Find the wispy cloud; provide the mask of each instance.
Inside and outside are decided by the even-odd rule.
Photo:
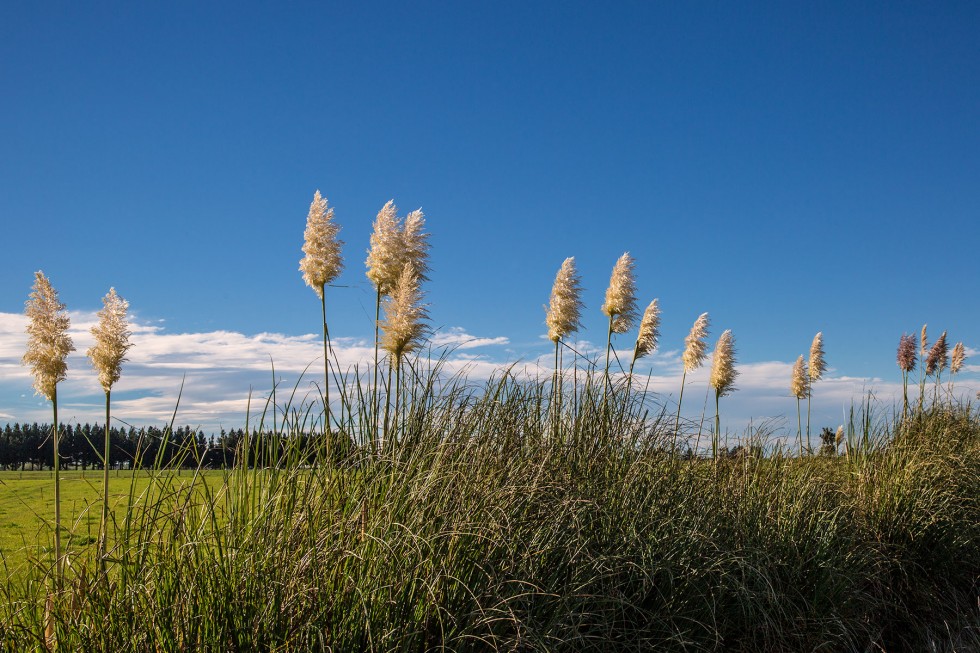
[[[275,384],[280,402],[296,390],[295,404],[317,399],[322,371],[322,342],[319,334],[242,333],[222,330],[197,333],[168,333],[161,323],[145,323],[136,318],[132,327],[134,345],[113,392],[113,414],[121,421],[137,425],[167,423],[177,408],[177,422],[210,430],[244,425],[247,413],[260,416]],[[435,333],[431,340],[433,356],[440,356],[446,373],[461,373],[477,383],[505,370],[532,378],[550,378],[554,364],[554,351],[547,341],[516,361],[507,337],[475,335],[458,326]],[[737,433],[750,423],[772,420],[795,434],[796,402],[789,390],[792,361],[761,361],[738,364],[737,392],[722,400],[722,421],[726,429]],[[24,315],[0,313],[0,421],[49,421],[50,405],[32,393],[30,373],[20,362],[26,342]],[[96,375],[84,353],[94,340],[88,330],[97,322],[95,312],[71,312],[72,333],[77,349],[69,358],[69,375],[59,391],[60,416],[66,421],[101,421],[104,397]],[[871,394],[888,410],[901,400],[901,384],[894,380],[846,376],[832,369],[813,389],[812,432],[841,423],[851,406]],[[634,376],[635,385],[647,388],[670,415],[674,412],[681,381],[682,364],[679,350],[665,350],[638,361]],[[683,417],[696,422],[713,414],[713,397],[707,389],[708,366],[687,375]],[[340,337],[331,342],[341,370],[367,370],[375,354],[371,340]],[[562,358],[565,368],[604,365],[605,348],[583,339],[563,350]],[[976,375],[980,366],[968,365],[956,381],[957,396],[972,397],[980,388]],[[629,366],[633,343],[615,350],[613,370]]]

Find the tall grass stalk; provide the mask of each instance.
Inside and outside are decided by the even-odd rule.
[[[330,344],[326,313],[325,287],[339,276],[343,268],[343,261],[341,253],[343,242],[338,237],[340,227],[333,220],[334,212],[332,207],[328,208],[327,200],[317,189],[309,209],[302,249],[304,256],[300,261],[299,269],[303,274],[304,281],[315,291],[321,302],[324,366],[324,408],[327,427],[326,432],[329,439],[331,417],[330,386]]]
[[[714,350],[709,384],[715,391],[715,403],[716,411],[714,432],[712,442],[712,457],[717,460],[720,441],[720,397],[727,395],[735,390],[735,379],[739,375],[734,366],[735,362],[735,355],[734,340],[731,330],[726,330],[721,335]]]
[[[809,444],[811,437],[810,425],[812,392],[813,384],[820,380],[826,370],[825,355],[823,344],[822,332],[818,332],[815,336],[812,342],[809,354],[809,359],[807,367],[808,378],[807,407],[807,426],[806,431],[807,443]]]
[[[675,420],[673,441],[671,456],[675,455],[680,426],[679,425],[684,391],[686,383],[686,376],[689,371],[693,371],[699,368],[705,360],[707,347],[706,338],[708,334],[709,320],[708,312],[704,312],[698,317],[692,326],[691,330],[685,340],[685,350],[682,356],[683,369],[681,386],[678,401],[677,412]]]
[[[903,419],[909,414],[908,386],[909,373],[915,369],[916,363],[916,347],[914,337],[908,334],[903,334],[900,338],[897,354],[897,364],[902,371],[903,379]]]
[[[99,321],[91,330],[96,344],[87,351],[105,394],[106,415],[104,431],[102,510],[98,540],[98,552],[100,569],[103,565],[106,552],[107,525],[109,517],[109,479],[110,455],[111,389],[121,375],[121,365],[125,360],[125,355],[132,345],[129,341],[130,334],[126,315],[129,304],[115,292],[115,288],[111,288],[103,300],[103,308],[98,312]]]
[[[605,383],[607,393],[611,390],[610,364],[611,338],[614,333],[620,334],[628,332],[632,327],[637,315],[635,273],[635,260],[626,252],[619,258],[614,266],[601,310],[609,319],[605,360]]]
[[[797,401],[799,456],[803,457],[803,432],[801,416],[801,399],[805,397],[809,398],[810,390],[810,376],[807,371],[807,363],[801,354],[795,363],[793,368],[790,388]]]
[[[68,331],[70,323],[64,304],[58,299],[58,295],[43,272],[37,270],[31,294],[25,305],[25,313],[28,319],[26,330],[28,335],[27,346],[22,362],[31,367],[35,392],[51,401],[54,419],[52,426],[55,491],[55,557],[56,579],[59,589],[63,579],[63,562],[61,540],[60,444],[57,398],[57,384],[66,378],[67,370],[66,357],[75,348]]]

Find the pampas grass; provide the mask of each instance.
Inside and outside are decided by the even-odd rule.
[[[375,433],[377,429],[379,409],[378,398],[378,354],[380,345],[380,314],[383,298],[392,295],[396,290],[406,266],[410,265],[417,283],[428,279],[429,235],[424,232],[425,220],[421,209],[412,212],[403,220],[399,220],[394,200],[389,200],[378,213],[374,222],[366,264],[366,275],[376,287],[375,341],[374,350],[374,382],[372,392],[372,410],[375,416]]]
[[[657,347],[659,338],[660,316],[660,311],[658,303],[658,299],[654,299],[647,307],[642,318],[634,350],[629,372],[631,376],[637,360],[655,351]]]
[[[554,364],[552,404],[554,405],[554,417],[556,428],[561,411],[562,390],[560,352],[561,342],[579,329],[582,308],[581,293],[581,283],[575,267],[574,257],[568,257],[563,262],[555,278],[546,312],[546,324],[548,328],[548,337],[555,345],[555,360]]]
[[[715,427],[712,445],[713,458],[717,458],[720,439],[720,413],[719,409],[720,397],[727,395],[735,390],[735,380],[739,373],[734,368],[735,359],[734,340],[731,330],[725,330],[720,337],[713,352],[712,365],[709,384],[715,391],[716,405]]]
[[[908,381],[909,373],[915,369],[917,363],[915,338],[911,335],[907,334],[903,334],[900,339],[897,351],[897,364],[902,371],[903,379],[903,416],[907,414],[909,409],[908,394]]]
[[[397,435],[401,381],[401,368],[403,356],[419,348],[428,329],[426,322],[428,314],[418,278],[411,263],[406,263],[400,277],[384,307],[385,317],[381,325],[382,332],[381,347],[391,355],[392,361],[391,368],[395,376],[395,425],[392,431]],[[387,431],[388,417],[391,396],[389,392],[386,408],[385,426]],[[392,437],[386,431],[386,438]]]
[[[109,508],[110,415],[111,388],[121,375],[121,365],[125,360],[125,355],[132,345],[129,341],[131,333],[128,327],[127,316],[128,302],[119,296],[113,287],[109,292],[103,299],[103,308],[98,312],[99,323],[90,330],[97,343],[86,352],[99,376],[99,380],[105,393],[106,403],[106,418],[104,432],[103,479],[103,500],[98,545],[99,565],[104,564]]]
[[[57,593],[42,588],[51,571],[39,564],[0,587],[0,640],[7,648],[92,651],[229,650],[349,651],[714,650],[759,651],[980,650],[975,596],[980,534],[980,420],[971,406],[937,404],[917,418],[894,425],[874,417],[870,400],[851,410],[849,436],[862,444],[850,451],[843,427],[823,438],[835,453],[844,441],[846,456],[784,457],[780,444],[761,445],[772,432],[753,427],[738,449],[721,451],[720,398],[736,389],[735,344],[731,331],[724,331],[713,351],[709,383],[717,399],[711,462],[695,449],[680,462],[675,454],[686,374],[705,362],[708,314],[700,315],[686,341],[681,393],[673,430],[658,396],[621,384],[601,390],[595,364],[573,386],[569,410],[550,410],[547,380],[518,376],[508,369],[481,385],[442,371],[443,360],[407,356],[421,347],[428,329],[419,271],[405,252],[421,242],[421,211],[400,227],[391,205],[396,240],[376,241],[396,248],[404,260],[396,279],[377,278],[376,346],[384,349],[394,374],[395,423],[384,431],[385,455],[375,455],[377,366],[373,393],[356,368],[335,385],[342,405],[351,409],[338,420],[350,445],[332,459],[325,439],[312,437],[317,402],[279,405],[273,392],[265,409],[285,418],[268,429],[263,416],[238,448],[233,469],[210,473],[199,467],[189,480],[167,472],[159,455],[152,471],[132,476],[125,521],[112,532],[113,552],[92,582],[84,550],[73,545]],[[547,322],[556,346],[579,326],[578,279],[569,258],[558,273]],[[660,312],[655,299],[643,316],[633,361],[657,347]],[[67,331],[67,317],[52,290],[45,305],[33,306],[47,334]],[[798,357],[791,388],[798,401],[798,432],[802,454],[800,403],[813,384],[806,358]],[[37,386],[55,391],[65,363],[35,356]],[[611,332],[626,310],[606,297]],[[106,392],[120,370],[108,366]],[[180,449],[179,460],[195,453],[191,442]],[[955,347],[951,369],[963,366]],[[30,353],[45,349],[32,336]]]
[[[938,402],[941,382],[941,374],[949,364],[949,359],[947,339],[947,334],[944,330],[943,332],[930,349],[926,359],[925,367],[926,369],[926,376],[935,376],[935,398]]]
[[[801,458],[803,454],[803,433],[801,417],[801,399],[809,397],[810,392],[809,377],[807,370],[807,365],[803,355],[800,355],[795,363],[793,367],[790,389],[792,394],[796,397],[797,401],[798,423],[798,431],[799,451]]]
[[[58,294],[42,271],[35,272],[35,281],[30,297],[25,306],[25,312],[28,319],[26,330],[28,335],[27,350],[21,361],[31,368],[36,392],[52,402],[53,414],[52,434],[53,438],[55,490],[55,554],[56,576],[59,588],[63,578],[63,561],[61,549],[61,515],[59,431],[57,385],[67,377],[67,355],[76,349],[68,332],[70,321],[64,305],[58,298]]]
[[[683,371],[674,430],[674,448],[675,450],[679,431],[679,423],[687,373],[698,369],[703,363],[706,357],[708,329],[709,325],[709,316],[706,311],[697,318],[685,340],[685,349],[682,355]]]
[[[324,407],[326,418],[326,433],[330,432],[331,413],[329,388],[330,366],[330,343],[325,300],[325,286],[335,280],[343,269],[341,250],[343,243],[338,237],[340,227],[333,220],[334,208],[328,208],[326,200],[317,189],[309,209],[302,250],[305,255],[301,260],[299,268],[303,273],[304,282],[313,289],[321,301],[324,360]]]
[[[823,341],[822,332],[818,332],[815,336],[811,344],[807,369],[809,380],[809,385],[810,391],[807,395],[807,427],[806,432],[807,440],[808,444],[811,436],[810,427],[811,406],[812,388],[814,383],[821,379],[826,370],[825,353],[823,346]]]
[[[555,278],[546,312],[546,318],[545,322],[548,328],[548,338],[556,344],[556,352],[559,343],[580,328],[581,311],[583,307],[581,299],[581,280],[576,270],[574,257],[568,257],[563,262]]]
[[[637,315],[636,287],[634,274],[635,262],[628,252],[620,256],[614,266],[601,310],[609,319],[607,338],[605,369],[606,385],[610,384],[609,374],[611,343],[612,335],[625,333],[631,329]]]
[[[965,348],[963,342],[957,342],[952,351],[950,366],[950,372],[949,393],[952,400],[953,396],[954,384],[956,375],[960,372],[964,365],[966,359]]]

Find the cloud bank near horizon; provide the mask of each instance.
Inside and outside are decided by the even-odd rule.
[[[253,421],[263,408],[275,384],[281,400],[294,392],[293,405],[317,401],[323,372],[321,334],[242,333],[222,330],[196,333],[168,333],[163,325],[141,322],[136,316],[131,326],[133,343],[120,380],[113,388],[113,417],[124,424],[143,425],[168,423],[177,408],[176,422],[211,431],[244,426],[250,409]],[[506,369],[535,378],[550,378],[554,363],[554,350],[546,338],[536,350],[516,360],[508,337],[473,335],[460,326],[433,333],[428,352],[441,359],[445,372],[464,374],[472,382],[484,381]],[[766,422],[785,436],[796,431],[796,403],[788,388],[793,363],[788,361],[739,362],[736,393],[721,400],[722,425],[738,434],[748,425]],[[51,405],[33,392],[30,370],[20,363],[26,345],[25,316],[0,312],[0,422],[49,422]],[[71,312],[71,333],[76,349],[68,358],[68,378],[59,387],[59,417],[65,422],[100,422],[104,417],[104,395],[85,352],[94,343],[90,331],[98,316],[93,312]],[[815,385],[812,403],[812,432],[845,422],[849,408],[871,395],[886,411],[901,403],[902,384],[897,369],[894,379],[852,377],[833,369]],[[675,412],[682,371],[679,350],[664,350],[638,362],[634,375],[637,386],[646,388],[670,415]],[[713,416],[713,395],[708,389],[709,363],[688,376],[684,399],[684,417],[695,422]],[[331,342],[339,369],[368,371],[375,355],[371,340],[340,336]],[[563,365],[601,365],[604,349],[582,339],[563,352]],[[980,388],[980,365],[968,364],[955,382],[957,397],[972,398]],[[632,354],[631,346],[615,352],[624,364]]]

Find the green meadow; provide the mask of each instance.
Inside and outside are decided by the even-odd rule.
[[[27,573],[28,563],[42,560],[51,555],[55,498],[53,471],[0,471],[0,553],[11,576],[16,577]],[[93,553],[99,530],[102,501],[102,470],[61,470],[62,528],[66,535],[70,554],[84,559]],[[125,514],[129,507],[132,491],[137,503],[147,491],[156,473],[150,471],[110,471],[110,502],[112,515]],[[177,484],[190,483],[194,470],[168,471],[162,472],[168,476],[174,475]],[[199,475],[199,479],[220,484],[226,473],[219,471],[204,471]]]

